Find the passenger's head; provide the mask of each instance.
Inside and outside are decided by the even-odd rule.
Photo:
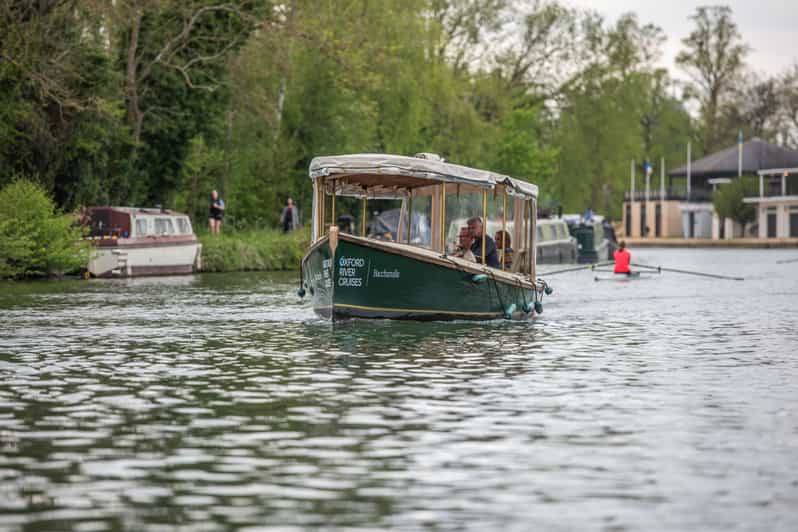
[[[217,198],[218,200],[218,193],[216,189],[212,190],[211,195],[212,199],[216,200]]]
[[[458,242],[460,246],[465,247],[469,247],[472,241],[472,236],[470,231],[468,227],[461,227],[458,237]]]
[[[619,249],[622,250],[626,248],[626,244],[625,240],[621,240],[619,243]]]
[[[496,244],[499,249],[507,249],[511,247],[511,238],[508,232],[503,230],[500,230],[496,232],[494,239]]]
[[[289,207],[293,206],[293,201],[291,197],[288,197],[286,203]]]
[[[483,226],[481,218],[477,217],[471,217],[467,222],[468,229],[471,234],[473,238],[481,238],[483,231]]]

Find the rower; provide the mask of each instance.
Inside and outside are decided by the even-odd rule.
[[[614,256],[615,262],[614,273],[622,273],[627,275],[631,275],[630,264],[631,256],[630,252],[626,248],[626,244],[624,240],[621,240],[618,249],[614,251]]]

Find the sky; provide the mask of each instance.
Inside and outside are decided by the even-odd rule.
[[[636,13],[641,23],[654,23],[663,29],[667,39],[663,49],[662,66],[666,67],[675,77],[684,79],[684,74],[675,66],[674,58],[682,46],[681,39],[687,36],[692,28],[692,23],[688,18],[698,6],[724,4],[730,6],[743,39],[752,49],[747,58],[748,67],[760,74],[775,75],[798,61],[798,0],[710,0],[702,2],[693,0],[565,0],[564,3],[577,7],[595,10],[610,21],[615,21],[621,14],[632,11]]]

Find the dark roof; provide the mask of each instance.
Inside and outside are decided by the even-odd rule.
[[[742,144],[743,157],[742,162],[742,172],[747,175],[754,174],[759,170],[792,167],[798,166],[798,151],[785,148],[754,137],[754,138]],[[738,175],[738,146],[735,145],[692,162],[691,169],[691,177],[705,178],[726,177],[732,177]],[[684,166],[668,173],[672,177],[687,176],[687,167]]]

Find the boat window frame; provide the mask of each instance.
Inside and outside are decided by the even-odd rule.
[[[175,225],[173,222],[172,217],[161,216],[157,216],[153,218],[153,222],[154,234],[157,236],[171,236],[175,234]],[[170,227],[171,231],[159,231],[158,224],[159,226],[159,222],[168,222],[168,226]]]
[[[150,229],[150,225],[147,217],[136,217],[134,227],[135,225],[135,234],[138,238],[138,236],[146,236],[151,234]],[[143,225],[143,231],[142,231],[139,224]]]

